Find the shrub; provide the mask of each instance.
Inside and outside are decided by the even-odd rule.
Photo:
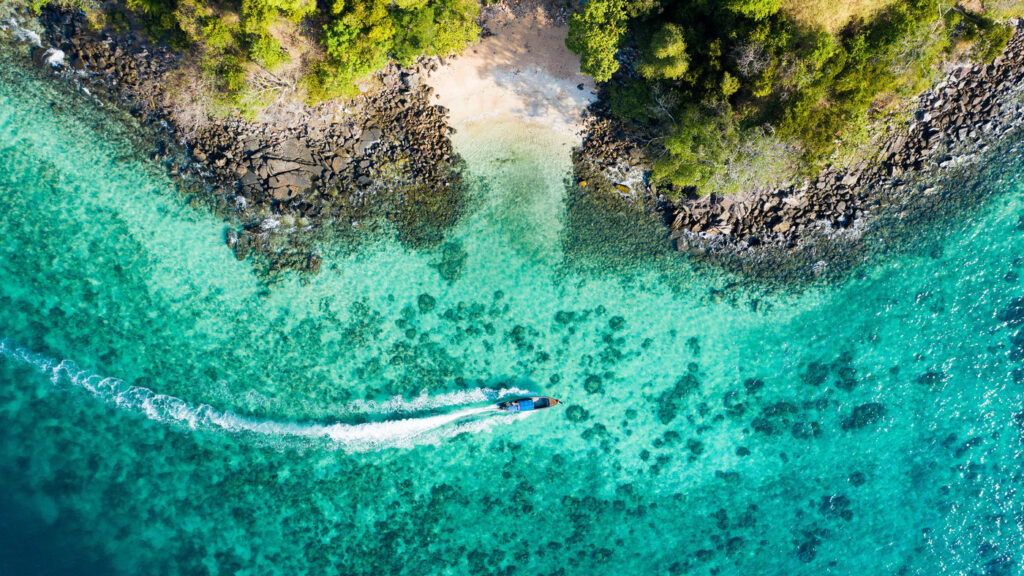
[[[273,70],[289,60],[289,56],[283,49],[278,41],[268,34],[265,34],[256,36],[250,40],[249,51],[250,58],[257,63],[269,69]]]

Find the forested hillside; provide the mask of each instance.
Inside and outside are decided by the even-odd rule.
[[[612,114],[646,135],[656,178],[692,193],[729,192],[772,183],[815,169],[864,138],[870,118],[884,116],[901,99],[924,90],[941,72],[940,63],[962,57],[989,62],[1002,51],[1013,30],[999,20],[1022,10],[1020,3],[993,3],[989,12],[979,5],[965,6],[942,0],[590,0],[571,18],[568,46],[581,56],[583,70],[606,84],[606,101]]]

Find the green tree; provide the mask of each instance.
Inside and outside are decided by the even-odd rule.
[[[675,24],[668,23],[663,25],[653,34],[642,59],[639,69],[642,75],[649,79],[665,79],[674,80],[682,78],[689,69],[690,61],[686,51],[687,48],[682,27]]]
[[[777,13],[781,8],[782,0],[728,0],[724,4],[729,11],[757,20],[762,20]]]
[[[622,0],[589,0],[582,13],[575,13],[570,17],[568,36],[566,40],[567,47],[581,57],[581,70],[600,82],[609,80],[619,67],[619,63],[615,58],[621,41],[626,29],[626,11]]]
[[[739,79],[726,72],[723,75],[721,85],[721,90],[723,97],[728,98],[737,92],[741,87]]]
[[[665,154],[654,164],[654,174],[656,178],[669,180],[678,186],[689,187],[696,187],[703,193],[712,192],[704,187],[716,172],[719,160],[730,147],[734,147],[737,143],[738,136],[736,127],[727,114],[717,113],[710,114],[693,107],[683,111],[673,131],[665,140]]]
[[[249,56],[260,65],[272,70],[289,60],[289,57],[280,44],[274,37],[268,34],[255,35],[250,37],[249,50]]]
[[[477,37],[479,30],[476,20],[479,13],[479,4],[474,0],[400,0],[393,11],[396,24],[396,32],[392,56],[403,65],[409,65],[418,55],[445,55],[457,52]]]

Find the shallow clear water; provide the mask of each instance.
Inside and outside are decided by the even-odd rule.
[[[465,130],[455,138],[473,179],[472,212],[434,253],[409,251],[387,236],[352,252],[326,246],[324,272],[313,278],[288,277],[268,289],[224,245],[224,223],[188,206],[136,144],[140,140],[93,103],[17,69],[19,59],[5,55],[0,76],[0,457],[0,574],[469,574],[1014,574],[1022,570],[1024,507],[1019,496],[1023,365],[1014,336],[1024,317],[1012,304],[1020,295],[1022,191],[1007,188],[971,215],[946,224],[838,286],[769,294],[657,252],[603,266],[598,255],[583,265],[564,256],[567,220],[562,195],[570,158],[567,140],[546,128],[499,121]],[[516,420],[480,409],[513,389],[561,397],[570,405]],[[636,235],[632,230],[594,230],[594,238]]]

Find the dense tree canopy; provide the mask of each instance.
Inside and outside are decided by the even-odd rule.
[[[298,30],[322,48],[322,57],[309,63],[303,84],[311,101],[356,93],[358,82],[393,59],[407,65],[420,55],[445,55],[458,52],[478,37],[478,0],[337,0],[318,3],[314,0],[127,0],[125,6],[138,17],[150,34],[174,47],[195,54],[217,90],[216,99],[231,109],[251,110],[261,104],[249,81],[254,66],[273,71],[293,59],[280,40],[282,30]]]
[[[479,30],[476,24],[479,6],[475,0],[359,0],[351,1],[337,0],[332,10],[336,17],[326,26],[324,38],[327,56],[310,78],[309,87],[314,99],[328,98],[339,94],[350,95],[355,92],[355,81],[382,67],[390,58],[408,66],[418,55],[444,55],[460,51],[477,37]]]
[[[769,181],[793,175],[793,166],[807,172],[834,157],[838,143],[849,142],[862,133],[871,111],[880,109],[880,104],[916,94],[934,80],[940,61],[958,51],[988,61],[1002,51],[1011,33],[1008,27],[954,5],[952,0],[907,0],[873,5],[872,12],[854,16],[837,32],[791,17],[781,0],[589,0],[570,20],[569,48],[580,54],[583,70],[608,84],[606,93],[612,112],[628,123],[652,133],[655,176],[703,194],[714,190],[713,184],[737,179],[723,172],[751,166]],[[764,163],[738,154],[767,155]]]
[[[598,81],[607,81],[619,69],[619,64],[615,57],[625,31],[626,14],[623,0],[590,0],[585,6],[582,12],[575,15],[570,19],[567,46],[581,56],[581,68],[583,72],[592,76]]]
[[[661,79],[676,80],[682,78],[689,69],[689,58],[686,51],[686,45],[683,28],[670,22],[660,26],[652,36],[643,53],[643,59],[640,65],[640,71],[647,79]]]

